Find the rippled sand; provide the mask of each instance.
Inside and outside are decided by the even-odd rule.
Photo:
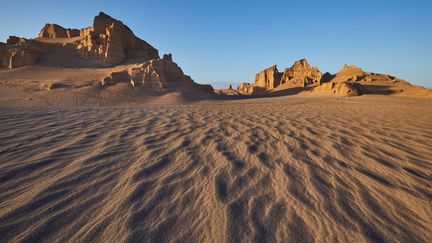
[[[37,108],[0,108],[0,241],[32,241],[65,242],[98,241],[102,242],[135,241],[236,242],[244,241],[269,242],[343,242],[386,241],[409,242],[430,242],[432,232],[432,142],[432,104],[431,100],[382,97],[360,97],[347,99],[308,98],[267,99],[184,105],[150,105],[119,107]]]

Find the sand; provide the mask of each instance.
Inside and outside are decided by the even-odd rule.
[[[432,231],[432,100],[381,96],[362,96],[353,98],[318,98],[286,97],[229,101],[210,101],[202,103],[107,106],[103,107],[27,107],[1,106],[0,114],[0,242],[33,242],[37,241],[58,242],[152,242],[176,241],[183,242],[373,242],[429,242]]]

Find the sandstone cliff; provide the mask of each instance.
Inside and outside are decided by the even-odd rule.
[[[279,85],[281,80],[281,76],[283,76],[279,72],[276,65],[274,65],[264,70],[257,74],[256,75],[255,80],[253,84],[253,86],[266,89],[268,90],[273,89]]]
[[[82,34],[90,33],[84,37],[84,39],[80,41],[77,47],[82,57],[88,59],[96,59],[108,65],[113,65],[120,64],[128,58],[138,58],[142,61],[145,61],[159,58],[158,51],[148,43],[136,37],[130,29],[120,21],[116,20],[102,12],[94,18],[93,29],[86,29],[82,31]]]
[[[85,61],[88,61],[88,66],[90,67],[95,65],[112,66],[120,64],[126,61],[143,62],[153,59],[159,59],[158,50],[153,47],[149,44],[135,36],[129,28],[121,22],[101,12],[94,19],[93,26],[79,30],[79,29],[68,29],[56,24],[46,24],[40,31],[38,38],[30,40],[14,36],[11,36],[7,41],[6,46],[3,45],[1,50],[2,60],[2,67],[13,68],[36,63],[39,54],[45,57],[44,60],[49,60],[51,52],[57,52],[60,59],[80,58],[84,63],[80,66],[85,66]],[[59,63],[53,60],[53,65]],[[17,46],[23,46],[19,49]],[[75,54],[71,53],[73,49]]]

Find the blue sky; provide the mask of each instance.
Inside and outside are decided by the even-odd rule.
[[[173,58],[182,68],[184,72],[200,83],[210,83],[217,87],[253,80],[256,72],[276,63],[280,71],[292,64],[296,59],[307,58],[310,64],[319,67],[321,71],[337,72],[344,64],[354,64],[368,71],[392,74],[416,84],[432,88],[432,1],[385,0],[363,1],[268,1],[241,0],[233,1],[152,0],[130,1],[75,0],[71,1],[47,0],[22,0],[18,2],[2,0],[1,6],[3,10],[0,16],[0,40],[4,42],[10,34],[29,38],[36,36],[45,23],[56,23],[66,27],[82,28],[91,25],[94,16],[103,11],[115,18],[121,20],[131,28],[137,36],[147,41],[159,50],[160,54],[173,53]]]

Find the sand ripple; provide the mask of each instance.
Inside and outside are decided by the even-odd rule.
[[[12,109],[1,108],[0,121],[0,241],[53,241],[57,242],[72,241],[133,242],[137,241],[236,242],[244,241],[261,242],[299,242],[368,241],[427,242],[432,234],[432,163],[432,105],[426,101],[390,98],[364,98],[354,99],[284,99],[239,104],[235,103],[125,107]]]

